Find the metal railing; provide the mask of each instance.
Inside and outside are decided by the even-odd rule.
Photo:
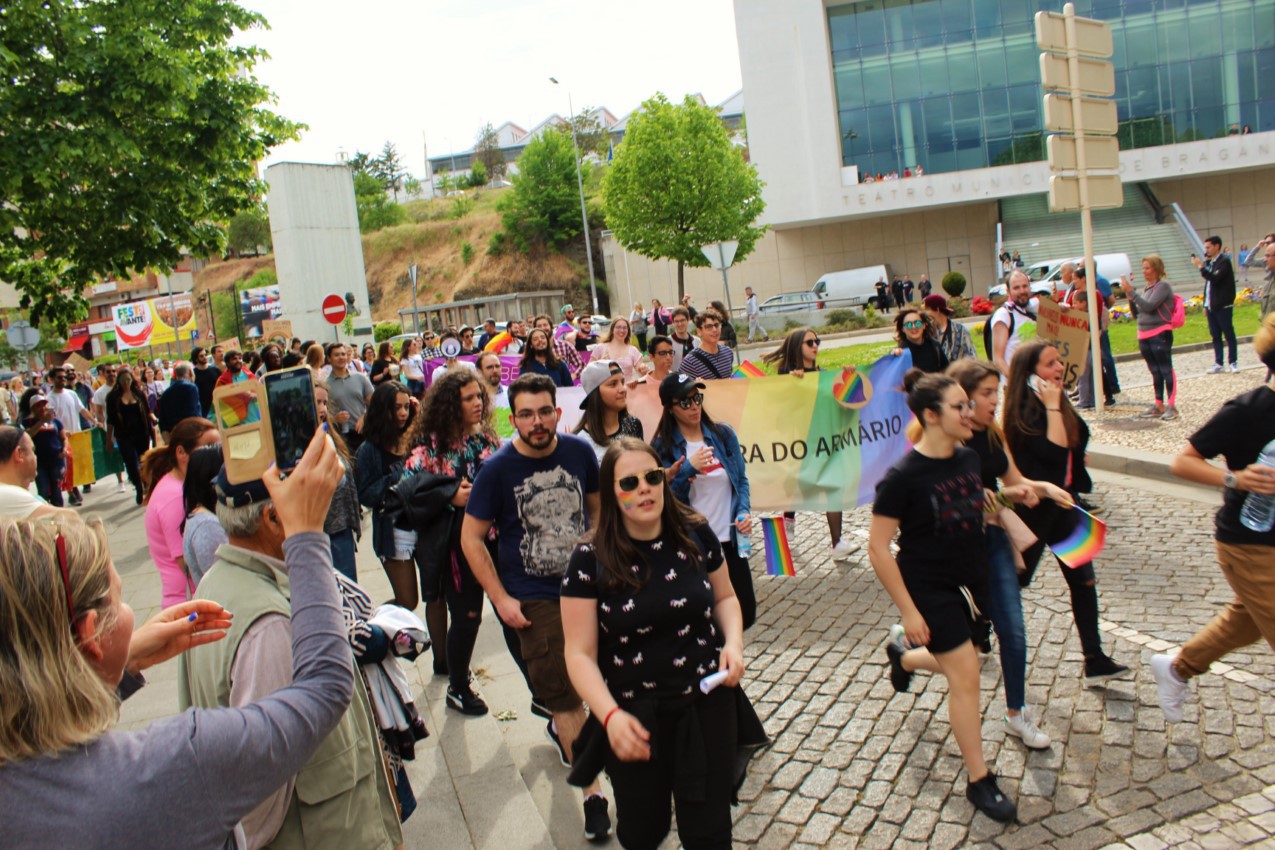
[[[1168,210],[1171,212],[1174,222],[1191,248],[1194,254],[1201,256],[1205,256],[1204,244],[1195,228],[1193,227],[1178,203],[1174,202],[1168,206]]]

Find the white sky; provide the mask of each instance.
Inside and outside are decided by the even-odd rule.
[[[338,150],[378,153],[386,140],[393,141],[409,173],[423,175],[423,140],[432,157],[471,148],[480,126],[511,121],[529,129],[554,112],[568,115],[568,93],[575,108],[605,105],[618,119],[659,90],[676,102],[688,93],[700,92],[710,104],[720,103],[742,87],[731,0],[590,0],[306,0],[240,0],[244,6],[264,14],[271,28],[246,32],[239,40],[263,47],[272,57],[255,68],[256,76],[277,94],[279,113],[310,126],[299,141],[273,150],[264,164],[282,161],[335,162]]]

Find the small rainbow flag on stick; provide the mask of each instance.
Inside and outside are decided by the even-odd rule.
[[[783,516],[765,517],[760,520],[762,526],[766,561],[766,574],[773,576],[795,576],[795,566]]]
[[[1075,527],[1065,539],[1050,546],[1055,556],[1067,566],[1075,568],[1091,562],[1101,553],[1105,545],[1107,527],[1103,522],[1077,505],[1073,505],[1073,509],[1079,514]]]
[[[744,360],[735,369],[732,376],[734,378],[761,377],[765,377],[766,373],[759,367],[750,361]]]

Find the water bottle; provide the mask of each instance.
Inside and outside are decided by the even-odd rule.
[[[1250,492],[1244,501],[1240,516],[1241,523],[1250,530],[1261,533],[1269,532],[1275,525],[1275,496]],[[1261,466],[1275,469],[1275,439],[1265,446],[1256,463]]]
[[[743,559],[747,560],[751,554],[751,539],[750,535],[744,534],[736,528],[737,551],[738,555]],[[747,517],[747,513],[740,513],[736,518],[736,522],[741,521]]]

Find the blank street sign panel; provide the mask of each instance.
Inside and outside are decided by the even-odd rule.
[[[1081,97],[1081,105],[1083,129],[1086,133],[1102,135],[1114,135],[1118,128],[1118,114],[1115,102],[1093,98]],[[1056,94],[1048,94],[1043,97],[1047,131],[1055,132],[1076,132],[1072,109],[1072,99],[1068,96]]]
[[[1083,56],[1098,58],[1107,58],[1113,54],[1113,40],[1110,26],[1103,21],[1077,17],[1075,20],[1078,52]],[[1035,27],[1038,46],[1043,50],[1062,52],[1067,50],[1065,18],[1061,13],[1037,12],[1035,16]]]
[[[1123,193],[1121,181],[1118,175],[1089,175],[1088,181],[1089,209],[1096,209],[1121,207],[1123,203]],[[1050,210],[1054,212],[1080,210],[1080,177],[1055,175],[1050,178],[1049,197]]]
[[[1083,94],[1107,97],[1115,94],[1114,66],[1111,62],[1089,59],[1080,59],[1077,86]],[[1043,52],[1040,57],[1040,67],[1043,86],[1047,89],[1069,90],[1072,86],[1067,57]]]
[[[1116,170],[1118,166],[1119,145],[1116,138],[1109,136],[1086,136],[1081,142],[1084,146],[1086,158],[1086,168],[1090,170]],[[1048,160],[1052,171],[1075,171],[1078,167],[1076,149],[1078,141],[1077,137],[1066,135],[1052,135],[1047,137]]]

